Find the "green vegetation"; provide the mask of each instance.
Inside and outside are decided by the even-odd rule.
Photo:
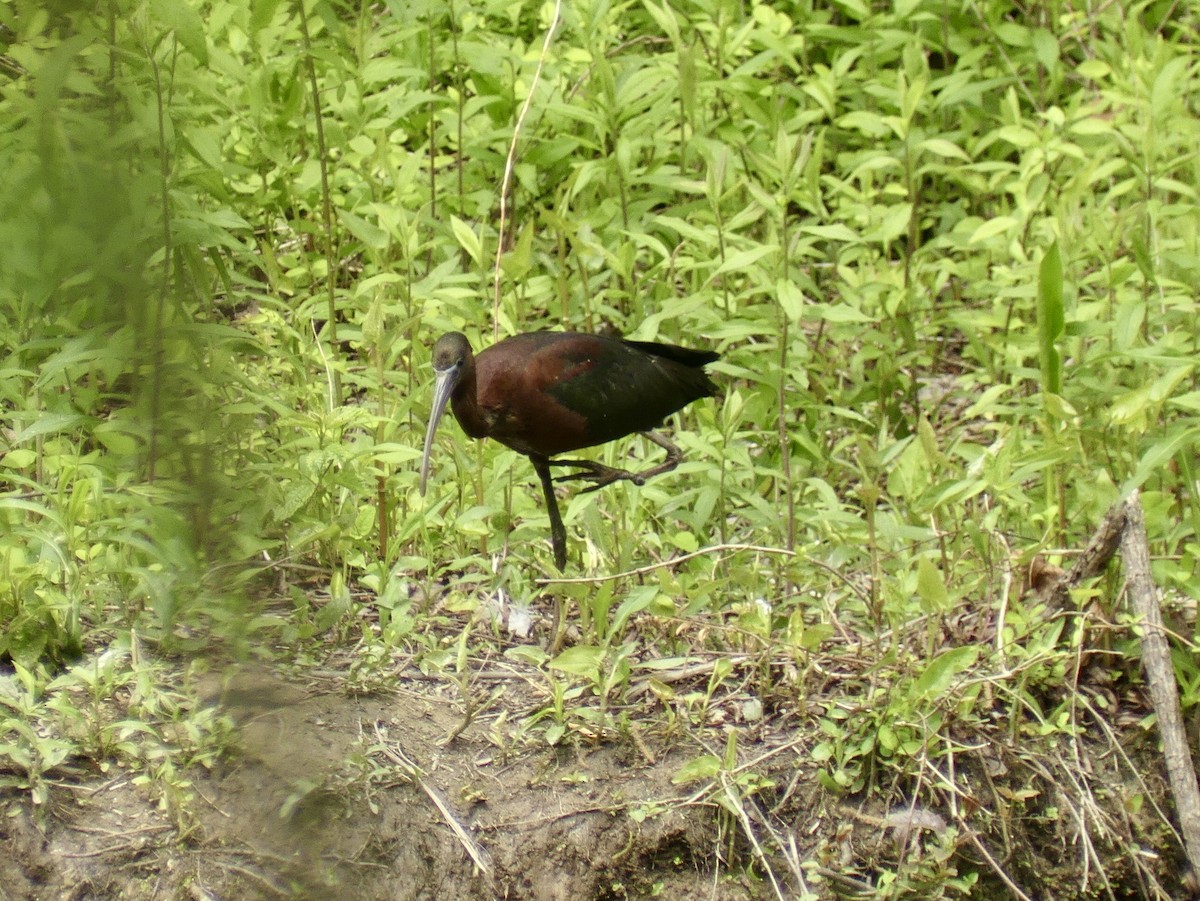
[[[1144,782],[1076,771],[1085,742],[1118,745],[1104,717],[1138,675],[1137,641],[1122,623],[1115,577],[1078,599],[1107,611],[1102,691],[1087,672],[1094,617],[1047,609],[1021,591],[1031,560],[1081,546],[1110,503],[1141,489],[1159,584],[1180,598],[1200,598],[1200,502],[1196,499],[1200,334],[1200,7],[1184,3],[1010,5],[992,0],[762,4],[723,1],[553,4],[113,0],[94,5],[13,0],[0,14],[0,341],[0,660],[0,781],[46,801],[48,774],[70,756],[132,765],[187,822],[187,765],[211,762],[230,741],[230,724],[171,684],[163,669],[280,652],[302,665],[331,646],[356,648],[356,689],[387,686],[399,652],[453,686],[468,721],[487,700],[467,676],[479,657],[503,655],[549,684],[547,705],[503,740],[523,744],[629,739],[632,718],[664,745],[693,730],[712,744],[678,775],[717,808],[733,843],[788,785],[771,764],[804,759],[829,805],[940,808],[948,826],[920,852],[878,854],[874,897],[949,897],[983,881],[1075,878],[1038,869],[1036,843],[1077,828],[1064,796],[1133,811],[1151,803]],[[672,475],[564,500],[571,558],[565,580],[554,582],[546,516],[531,466],[518,454],[444,424],[428,497],[417,495],[417,464],[430,396],[429,346],[444,330],[463,330],[477,349],[506,333],[562,326],[716,348],[723,398],[689,407],[675,436],[687,459]],[[1089,823],[1088,864],[1126,887],[1162,877],[1135,846],[1178,854],[1161,816]],[[557,645],[510,641],[484,614],[504,601],[558,611]],[[1194,610],[1184,610],[1176,664],[1188,708],[1200,700]],[[758,716],[785,728],[800,745],[748,765]],[[810,881],[837,867],[834,847],[804,848],[795,868]],[[761,835],[737,861],[761,874],[785,847]],[[1066,789],[1063,796],[1001,783],[1022,764]],[[596,452],[612,464],[656,449],[634,439]],[[727,718],[731,698],[760,706],[738,726]]]

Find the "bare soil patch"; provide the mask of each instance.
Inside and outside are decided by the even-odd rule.
[[[171,898],[222,899],[331,898],[400,901],[423,899],[589,899],[634,897],[743,899],[764,897],[762,884],[718,867],[715,821],[710,807],[677,803],[687,794],[670,781],[684,759],[677,751],[651,763],[631,748],[612,743],[507,754],[486,736],[487,724],[473,725],[447,743],[462,724],[451,699],[437,682],[412,681],[387,694],[351,698],[325,680],[292,680],[258,669],[238,672],[212,691],[239,724],[240,748],[213,771],[191,773],[194,792],[183,823],[125,773],[74,774],[57,785],[49,810],[32,810],[25,794],[7,793],[0,839],[9,852],[0,859],[0,900],[106,898],[136,901]],[[630,815],[635,807],[660,800],[653,816]],[[421,770],[406,773],[398,758]],[[452,819],[464,830],[465,840],[455,833]]]
[[[1184,867],[1157,740],[1139,686],[1085,666],[1071,684],[1013,705],[1005,682],[987,688],[999,700],[974,702],[994,714],[943,728],[946,754],[908,757],[905,770],[881,767],[877,753],[849,747],[865,733],[846,731],[844,772],[859,762],[872,769],[864,791],[837,792],[827,784],[834,765],[816,757],[831,724],[869,721],[900,689],[878,689],[873,658],[839,649],[811,659],[808,674],[778,672],[762,681],[766,657],[694,655],[673,674],[656,669],[659,697],[643,677],[624,692],[627,707],[597,716],[589,695],[572,700],[568,734],[554,747],[529,720],[550,708],[549,693],[533,668],[476,662],[468,677],[475,715],[464,720],[462,688],[449,676],[427,676],[409,661],[373,674],[370,693],[357,693],[352,655],[318,669],[234,667],[188,688],[234,720],[236,742],[214,767],[145,780],[111,762],[106,772],[77,762],[58,769],[48,804],[34,807],[26,790],[0,789],[0,901],[83,901],[89,899],[240,901],[263,899],[598,901],[633,898],[728,901],[853,898],[1182,899],[1196,897]],[[675,777],[704,754],[722,762],[720,771],[681,785]],[[705,688],[716,658],[735,667],[719,692]],[[686,692],[708,704],[699,726],[684,710]],[[1054,722],[1039,730],[1036,710],[1059,711]],[[975,641],[966,626],[950,643],[961,646]],[[737,738],[732,763],[726,737]]]

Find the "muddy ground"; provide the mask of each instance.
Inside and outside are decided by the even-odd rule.
[[[670,780],[690,754],[682,748],[659,755],[635,742],[596,741],[593,745],[510,749],[496,731],[506,715],[538,702],[524,681],[493,673],[498,703],[464,729],[462,710],[446,680],[400,679],[396,689],[364,698],[346,694],[335,676],[292,678],[257,669],[236,671],[211,687],[213,698],[238,722],[237,748],[211,770],[189,773],[192,795],[182,816],[152,788],[136,784],[125,771],[71,773],[57,780],[46,808],[32,809],[24,792],[0,794],[5,815],[0,821],[0,901],[200,899],[206,901],[292,898],[406,901],[420,899],[599,899],[603,898],[740,899],[764,897],[764,887],[742,869],[722,868],[717,821],[711,805],[687,802],[690,792]]]
[[[1194,897],[1179,867],[1178,845],[1153,805],[1169,806],[1154,738],[1137,695],[1106,689],[1113,718],[1061,753],[1008,742],[1009,724],[962,738],[950,788],[925,785],[937,808],[908,804],[912,787],[882,783],[858,796],[828,791],[812,751],[821,737],[811,700],[774,696],[761,711],[754,691],[731,690],[713,701],[702,728],[692,728],[641,684],[625,694],[642,705],[607,713],[604,733],[576,715],[553,747],[537,718],[552,707],[545,680],[502,659],[471,668],[472,717],[464,717],[462,685],[400,661],[364,694],[350,659],[320,668],[238,666],[194,680],[186,690],[224,711],[236,725],[229,748],[210,765],[145,781],[112,762],[104,773],[88,762],[68,762],[55,770],[47,804],[34,806],[26,789],[0,787],[0,901],[252,901],[256,899],[590,901],[652,898],[667,901],[827,898],[905,897],[1179,899]],[[720,761],[730,733],[737,734],[737,765],[697,781],[676,783],[682,767],[705,753]],[[659,674],[658,691],[670,680],[682,691],[689,679],[702,695],[708,678],[703,665]],[[851,697],[865,689],[826,672],[826,690]],[[900,872],[908,890],[878,894]],[[742,687],[762,664],[747,660]],[[570,702],[585,715],[596,699]]]

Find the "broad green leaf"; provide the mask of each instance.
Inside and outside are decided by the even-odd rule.
[[[181,44],[197,61],[202,66],[206,66],[208,62],[207,42],[204,22],[200,15],[187,0],[152,0],[152,7],[155,13],[162,22],[174,31]]]
[[[785,314],[793,323],[798,323],[802,320],[805,303],[805,298],[803,292],[793,281],[780,279],[776,284],[776,296]]]
[[[922,610],[927,613],[939,613],[947,611],[950,605],[950,596],[940,570],[929,557],[924,556],[918,559],[918,577],[917,584]]]
[[[1178,407],[1191,413],[1200,413],[1200,391],[1191,391],[1170,398],[1170,405]]]
[[[672,778],[673,784],[679,785],[704,780],[709,780],[715,777],[721,770],[721,759],[714,755],[706,754],[692,759],[685,763]]]
[[[1047,70],[1052,72],[1057,69],[1059,60],[1059,42],[1052,32],[1044,28],[1037,28],[1032,32],[1031,45],[1038,63]]]
[[[281,522],[287,522],[311,499],[316,490],[316,484],[306,479],[298,479],[291,481],[283,495],[272,509],[272,514],[275,520]]]
[[[249,27],[250,33],[253,35],[271,23],[281,3],[281,0],[252,0]]]
[[[331,628],[350,612],[351,600],[343,575],[338,572],[334,572],[328,590],[328,600],[317,612],[315,622],[318,630],[323,632]]]
[[[889,206],[886,213],[877,226],[864,236],[868,241],[889,243],[907,234],[913,211],[913,204],[906,202]]]
[[[920,495],[929,485],[931,476],[928,459],[925,455],[920,444],[910,440],[906,440],[900,453],[890,460],[887,476],[888,493],[896,497],[914,498]]]
[[[643,0],[642,5],[651,15],[659,27],[671,40],[678,52],[681,42],[679,23],[673,10],[665,2],[661,6],[649,0]]]
[[[476,265],[481,265],[483,256],[482,244],[477,234],[467,223],[457,216],[450,217],[452,231],[460,246],[466,251],[468,255]]]
[[[1046,252],[1039,268],[1038,291],[1038,328],[1042,383],[1042,389],[1050,394],[1062,394],[1062,366],[1058,343],[1064,330],[1063,267],[1058,243],[1054,242]]]
[[[632,591],[619,606],[612,622],[612,634],[619,636],[632,615],[649,607],[655,600],[659,592],[657,585],[643,585]]]
[[[142,439],[132,433],[120,423],[114,422],[106,422],[98,424],[93,433],[96,439],[110,452],[119,456],[132,457],[140,453],[144,446]]]
[[[699,543],[694,533],[684,530],[680,530],[673,533],[672,540],[676,547],[685,553],[692,553],[699,549]]]
[[[889,757],[899,745],[899,740],[893,728],[884,722],[879,727],[877,735],[877,743],[879,748]]]
[[[38,460],[38,453],[32,449],[22,448],[16,448],[7,452],[0,456],[0,466],[10,469],[18,470],[27,468],[33,465]]]
[[[777,248],[769,245],[759,245],[759,246],[740,251],[728,256],[712,275],[715,277],[728,272],[744,272],[764,257],[777,251]]]
[[[1095,81],[1103,80],[1108,78],[1112,71],[1110,66],[1102,60],[1092,59],[1088,59],[1081,62],[1076,68],[1076,73],[1084,78]]]
[[[532,221],[522,228],[514,246],[502,256],[501,265],[506,277],[516,280],[524,278],[530,271],[533,265],[533,244],[535,231]]]
[[[817,318],[833,323],[867,323],[877,321],[856,308],[844,303],[831,304],[816,303],[808,305]]]
[[[40,416],[26,427],[12,434],[7,441],[11,447],[23,444],[35,438],[53,434],[68,432],[76,429],[91,421],[86,417],[76,414],[53,414],[47,413]]]
[[[879,114],[863,110],[856,110],[838,118],[839,127],[856,130],[873,138],[880,138],[889,133],[889,129]]]
[[[954,680],[959,674],[973,666],[978,658],[980,651],[976,646],[967,645],[950,649],[942,652],[931,661],[914,684],[912,693],[915,698],[938,698],[944,695]]]
[[[505,651],[505,657],[532,667],[540,667],[546,664],[549,658],[545,650],[535,645],[519,645]]]
[[[1018,222],[1015,218],[1008,216],[997,216],[982,223],[973,233],[969,239],[968,244],[974,244],[981,243],[1006,232],[1017,226]]]
[[[389,244],[390,240],[387,232],[363,218],[347,210],[338,210],[337,214],[340,222],[346,227],[348,231],[370,248],[383,251]]]
[[[1165,118],[1171,111],[1180,107],[1181,101],[1180,81],[1192,62],[1186,56],[1178,56],[1164,64],[1156,74],[1151,91],[1151,106],[1155,116]]]
[[[943,158],[969,161],[970,157],[960,146],[948,140],[939,138],[932,138],[921,141],[916,145],[918,150],[926,150]]]
[[[495,511],[488,505],[474,505],[466,510],[457,517],[454,522],[455,529],[465,534],[482,537],[491,534],[492,529],[491,518]]]
[[[600,679],[600,669],[604,654],[603,650],[598,646],[578,645],[564,651],[550,661],[548,665],[551,669],[582,677],[594,684],[598,684]]]
[[[823,226],[814,225],[801,227],[802,232],[816,237],[834,241],[839,241],[856,244],[861,243],[861,237],[855,232],[840,223],[835,225]]]
[[[1151,476],[1161,474],[1162,469],[1184,448],[1189,448],[1194,454],[1194,447],[1200,440],[1200,428],[1186,428],[1184,430],[1155,443],[1142,455],[1135,472],[1121,487],[1121,494],[1125,495],[1136,488],[1140,488]]]

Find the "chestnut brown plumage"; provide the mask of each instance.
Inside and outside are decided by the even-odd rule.
[[[436,379],[432,411],[425,441],[420,477],[421,494],[426,489],[433,438],[448,402],[464,431],[473,438],[491,437],[529,457],[541,481],[549,513],[555,561],[560,571],[566,564],[565,532],[553,489],[554,481],[579,479],[591,482],[587,492],[622,479],[641,485],[647,478],[673,469],[683,457],[676,446],[651,430],[670,415],[698,398],[717,395],[717,389],[702,368],[719,358],[716,352],[571,332],[533,332],[510,337],[474,355],[464,334],[453,332],[443,335],[434,345],[432,359]],[[612,441],[633,433],[642,433],[667,451],[665,463],[635,474],[587,460],[551,460],[556,455]],[[552,466],[574,466],[577,471],[553,479]]]

